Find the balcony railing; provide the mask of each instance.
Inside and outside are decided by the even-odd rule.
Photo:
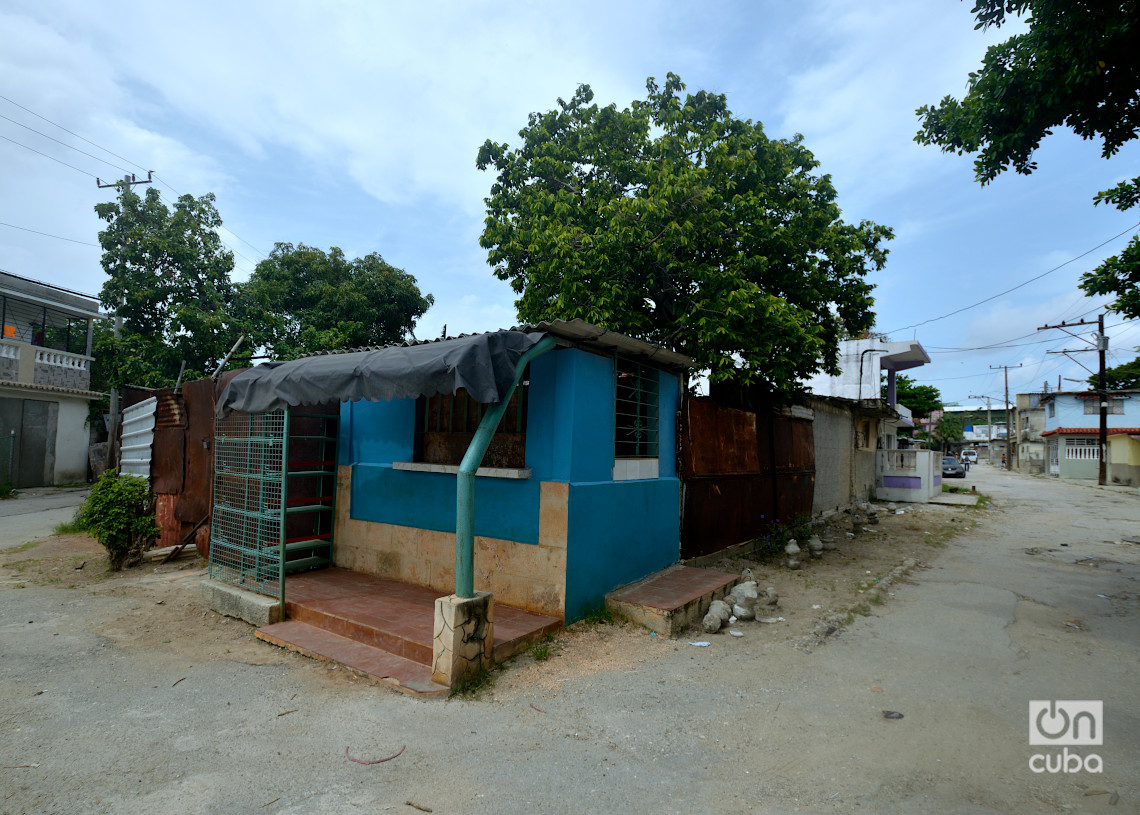
[[[91,358],[85,356],[56,350],[36,348],[35,353],[35,364],[43,364],[82,370],[89,370]]]

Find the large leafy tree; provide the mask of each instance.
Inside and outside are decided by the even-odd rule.
[[[210,372],[241,332],[230,315],[235,292],[230,280],[234,256],[222,244],[217,232],[222,223],[211,192],[199,198],[183,194],[170,209],[153,186],[142,198],[127,186],[121,186],[116,201],[98,204],[94,210],[107,226],[99,233],[103,269],[109,275],[99,295],[104,308],[122,317],[121,335],[116,339],[110,330],[102,330],[97,337],[95,379],[100,385],[112,387],[127,383],[154,387],[173,385],[184,361],[188,378]]]
[[[916,141],[959,154],[976,154],[975,172],[978,182],[987,184],[1008,168],[1027,175],[1037,168],[1033,156],[1042,139],[1058,127],[1067,127],[1086,140],[1102,140],[1102,156],[1109,158],[1137,136],[1140,115],[1140,0],[1116,0],[1112,2],[1078,2],[1074,0],[977,0],[972,10],[979,29],[999,28],[1012,16],[1023,17],[1028,29],[988,49],[980,69],[970,74],[967,92],[961,101],[947,96],[936,106],[924,106],[917,111],[922,123]],[[1087,294],[1116,296],[1112,309],[1131,317],[1140,317],[1140,239],[1134,237],[1123,252],[1082,277],[1081,287]],[[1097,194],[1093,200],[1127,211],[1140,201],[1139,176]]]
[[[670,73],[663,87],[648,79],[647,96],[624,109],[593,104],[593,92],[586,84],[554,110],[531,115],[517,148],[487,140],[478,153],[477,166],[498,173],[487,200],[485,228],[480,239],[496,276],[512,283],[521,320],[579,318],[687,353],[710,371],[710,378],[787,387],[821,369],[834,373],[840,333],[865,331],[873,322],[870,271],[882,268],[891,229],[865,221],[855,225],[843,222],[830,176],[817,174],[818,163],[797,137],[787,140],[769,139],[760,123],[734,117],[723,95],[704,92],[682,95],[685,85]]]
[[[246,314],[255,344],[265,347],[273,358],[291,359],[303,353],[399,342],[414,330],[416,322],[434,302],[432,294],[422,295],[413,276],[385,262],[377,252],[349,260],[339,248],[333,246],[328,252],[301,244],[277,243],[268,258],[257,265],[248,283],[241,286],[241,311]]]
[[[933,386],[919,384],[909,376],[898,374],[896,378],[896,396],[897,402],[910,409],[915,418],[923,418],[931,415],[934,411],[943,408],[943,403],[939,389]],[[885,376],[882,385],[882,394],[885,399],[888,391]]]

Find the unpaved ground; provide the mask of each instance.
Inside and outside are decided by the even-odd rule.
[[[347,672],[259,644],[245,624],[220,618],[197,604],[195,563],[150,564],[125,575],[106,575],[98,548],[80,538],[59,539],[0,556],[0,812],[418,812],[406,802],[441,812],[1137,812],[1140,745],[1140,704],[1133,680],[1140,661],[1138,548],[1104,542],[1140,529],[1138,496],[1013,476],[978,466],[970,474],[995,500],[995,510],[933,508],[889,519],[798,573],[760,565],[757,578],[781,591],[781,625],[741,624],[745,637],[707,636],[708,648],[654,637],[630,625],[579,626],[557,638],[546,661],[522,656],[473,697],[431,702],[408,699]],[[1104,699],[1104,773],[1034,774],[1028,770],[1027,706],[1030,699]],[[892,587],[882,605],[865,603],[862,588],[909,556],[928,564]],[[828,611],[852,621],[821,644],[807,639]],[[382,758],[407,749],[391,762],[366,767],[344,757]],[[884,708],[905,713],[902,720],[883,720]]]

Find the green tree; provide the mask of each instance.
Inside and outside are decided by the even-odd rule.
[[[947,96],[937,105],[918,108],[921,125],[916,142],[940,146],[944,152],[976,154],[975,173],[978,182],[987,184],[1008,168],[1027,175],[1037,168],[1033,156],[1042,139],[1058,127],[1067,127],[1086,140],[1101,139],[1103,156],[1108,159],[1138,135],[1140,115],[1140,0],[1110,2],[1076,2],[1072,0],[977,0],[972,10],[979,29],[1000,28],[1012,14],[1024,18],[1028,30],[988,49],[980,69],[970,74],[966,94],[961,101]],[[1081,288],[1089,295],[1116,296],[1112,309],[1130,317],[1140,317],[1140,238],[1134,237],[1123,252],[1082,277]],[[1123,211],[1134,207],[1140,199],[1139,176],[1095,195],[1094,202],[1111,204]]]
[[[1140,355],[1130,362],[1106,370],[1106,385],[1109,390],[1140,389]],[[1095,374],[1088,379],[1091,390],[1099,388],[1098,378]]]
[[[703,91],[683,96],[684,83],[671,73],[662,88],[650,77],[646,97],[623,109],[597,106],[587,84],[552,111],[531,114],[517,149],[487,140],[478,153],[477,168],[498,172],[487,202],[487,217],[480,241],[496,276],[512,283],[521,320],[579,318],[689,354],[716,380],[756,381],[784,388],[820,370],[836,371],[839,333],[863,331],[873,325],[871,286],[864,277],[884,266],[891,229],[866,221],[853,225],[842,222],[830,176],[814,174],[819,164],[797,136],[789,140],[769,139],[760,123],[734,118],[724,96]]]
[[[896,376],[896,396],[897,402],[910,409],[915,418],[921,418],[929,416],[935,410],[941,409],[943,405],[940,392],[936,387],[927,385],[920,385],[908,376],[900,374]],[[885,375],[882,382],[881,393],[883,398],[887,398],[887,385]]]
[[[211,193],[199,198],[184,194],[168,209],[157,189],[149,187],[144,198],[123,186],[116,201],[96,205],[95,212],[107,225],[98,235],[103,252],[102,265],[108,276],[99,296],[103,307],[123,317],[121,336],[116,339],[106,325],[97,337],[95,381],[104,386],[131,384],[162,386],[173,385],[183,361],[187,364],[187,379],[210,371],[222,359],[240,332],[230,315],[234,292],[230,278],[234,256],[223,246],[217,232],[222,223]]]
[[[938,439],[945,445],[953,442],[960,441],[964,438],[964,431],[962,423],[954,414],[944,413],[938,421],[933,432],[934,437]]]
[[[385,262],[377,252],[350,261],[337,246],[327,252],[302,244],[277,243],[268,258],[257,265],[249,281],[240,287],[241,308],[249,323],[255,344],[266,348],[275,359],[291,359],[303,353],[400,342],[413,331],[415,324],[435,301],[431,294],[422,295],[413,276]]]

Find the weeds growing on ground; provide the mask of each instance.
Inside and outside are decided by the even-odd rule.
[[[604,602],[594,606],[589,607],[585,610],[582,619],[576,624],[591,628],[603,625],[612,625],[620,621],[621,616],[607,607]]]
[[[449,698],[463,697],[472,698],[484,690],[490,688],[494,682],[494,676],[484,668],[460,681],[450,690]]]
[[[784,555],[784,548],[790,540],[804,541],[812,535],[811,515],[796,515],[792,520],[782,524],[779,518],[773,519],[765,532],[753,541],[756,556],[761,559]]]
[[[73,534],[90,531],[91,529],[90,522],[83,517],[82,509],[79,509],[71,520],[56,525],[53,531],[53,535],[60,535]]]

